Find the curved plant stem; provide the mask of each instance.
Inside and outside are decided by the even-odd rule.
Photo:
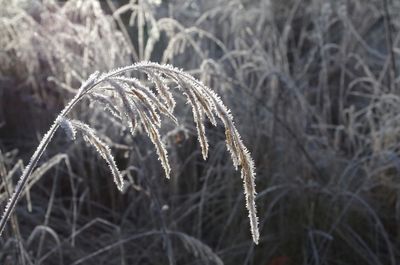
[[[4,229],[18,200],[29,177],[33,171],[41,157],[60,125],[60,121],[68,114],[77,103],[81,100],[85,90],[91,85],[91,83],[83,84],[80,90],[61,112],[52,125],[41,141],[38,147],[35,151],[31,158],[29,163],[23,172],[19,180],[15,190],[12,196],[6,206],[5,211],[0,221],[0,237]]]

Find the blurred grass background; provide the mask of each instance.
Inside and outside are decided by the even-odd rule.
[[[176,264],[253,264],[260,265],[323,264],[398,264],[400,257],[400,110],[399,57],[400,2],[395,0],[123,0],[116,1],[80,0],[59,1],[49,0],[0,0],[0,205],[4,206],[21,172],[43,135],[66,102],[70,99],[83,80],[96,70],[104,71],[142,60],[173,64],[196,76],[217,92],[232,111],[238,128],[255,161],[257,173],[257,203],[260,220],[261,238],[258,247],[252,244],[239,173],[234,171],[225,147],[223,129],[211,127],[207,132],[210,142],[210,155],[207,161],[202,160],[191,115],[183,99],[178,104],[179,128],[166,124],[163,135],[169,151],[172,170],[170,182],[164,179],[162,169],[149,140],[142,136],[131,137],[124,126],[94,104],[83,104],[72,114],[88,123],[106,137],[116,156],[117,164],[130,181],[129,189],[122,195],[113,184],[106,166],[96,154],[82,142],[70,142],[62,131],[58,132],[33,176],[10,224],[0,241],[0,264],[168,264],[168,256],[163,237],[168,236],[173,244],[172,253]]]

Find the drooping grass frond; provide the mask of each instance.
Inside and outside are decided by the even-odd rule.
[[[140,123],[144,128],[155,147],[159,158],[162,164],[165,174],[166,178],[169,178],[171,169],[168,160],[168,156],[167,151],[159,133],[158,128],[161,124],[159,116],[155,110],[154,105],[147,99],[137,91],[134,94],[134,90],[130,90],[126,83],[121,83],[112,79],[107,80],[116,90],[120,96],[125,105],[129,105],[128,107],[133,111],[135,108],[137,113],[140,118]]]
[[[155,145],[158,156],[162,164],[163,168],[164,169],[166,178],[170,179],[170,173],[171,169],[168,160],[168,154],[164,144],[160,136],[158,129],[154,127],[154,126],[147,118],[145,114],[144,114],[142,118],[143,120],[143,124],[150,138],[154,145]]]
[[[4,228],[5,221],[9,216],[24,185],[32,170],[59,126],[65,127],[68,134],[75,135],[75,131],[82,133],[85,140],[96,148],[97,152],[107,161],[119,190],[123,190],[124,182],[108,146],[96,136],[95,130],[80,121],[69,121],[66,117],[72,108],[85,96],[104,104],[116,117],[121,117],[122,122],[126,122],[134,136],[135,130],[139,125],[145,131],[154,145],[159,159],[165,172],[166,177],[169,178],[171,169],[168,159],[168,153],[159,131],[161,124],[161,115],[165,115],[177,124],[175,116],[172,112],[175,105],[173,97],[166,83],[170,81],[176,84],[180,92],[185,95],[192,109],[194,121],[197,129],[198,137],[204,160],[208,154],[208,143],[205,131],[204,120],[206,116],[213,125],[217,125],[216,116],[221,121],[225,128],[226,144],[232,158],[235,168],[240,167],[246,201],[246,206],[248,210],[253,241],[257,244],[259,239],[258,222],[255,201],[255,179],[254,164],[248,151],[244,145],[234,124],[232,116],[217,94],[197,79],[179,69],[169,65],[162,65],[150,62],[141,62],[98,75],[98,72],[90,76],[88,80],[84,82],[76,95],[58,116],[56,121],[45,136],[31,160],[32,161],[21,178],[19,187],[12,199],[1,222],[0,230]],[[150,81],[155,85],[158,96],[152,90],[137,79],[125,76],[126,72],[136,71],[147,74]]]
[[[150,62],[141,62],[129,66],[113,70],[100,76],[99,79],[106,79],[112,77],[118,76],[128,71],[151,72],[159,75],[163,75],[175,82],[186,96],[191,106],[198,133],[199,140],[202,150],[203,157],[207,157],[208,145],[204,130],[204,115],[205,113],[212,123],[216,125],[214,114],[221,120],[225,128],[226,143],[235,167],[241,166],[241,176],[243,180],[246,200],[246,206],[249,212],[250,224],[254,242],[258,243],[259,237],[257,213],[255,203],[255,178],[254,163],[251,158],[250,154],[244,145],[238,132],[234,125],[233,118],[229,110],[223,103],[219,96],[213,91],[201,82],[183,71],[170,65],[162,65]]]
[[[123,119],[120,114],[120,112],[117,108],[117,107],[115,106],[119,104],[113,100],[113,98],[109,96],[103,95],[99,93],[91,93],[90,98],[95,101],[99,102],[100,104],[104,106],[104,109],[111,113],[113,116],[119,120],[121,120]]]
[[[107,144],[98,138],[94,130],[88,125],[82,122],[75,120],[70,122],[73,127],[82,134],[85,141],[94,146],[96,150],[100,155],[107,163],[111,171],[114,178],[114,181],[120,191],[124,191],[124,181],[122,176],[116,165],[115,161],[111,153],[111,151]]]
[[[130,128],[132,135],[134,135],[137,127],[138,126],[137,121],[137,115],[131,103],[126,94],[124,89],[118,82],[114,82],[110,81],[119,96],[122,103],[123,109],[121,110],[121,114],[125,117],[127,122],[128,122],[128,127]]]
[[[154,83],[158,93],[170,111],[173,111],[174,107],[175,107],[176,103],[169,88],[164,79],[160,74],[154,73],[150,71],[145,71],[148,75],[150,81]]]
[[[182,89],[185,96],[187,97],[188,101],[192,108],[193,116],[195,122],[198,135],[198,138],[202,151],[203,158],[206,159],[208,155],[208,142],[205,134],[204,123],[204,116],[203,111],[200,107],[199,101],[195,98],[194,94],[183,81],[178,79],[179,85],[180,83],[180,88]]]

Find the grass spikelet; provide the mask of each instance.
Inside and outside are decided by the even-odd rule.
[[[170,165],[168,159],[168,154],[164,144],[162,141],[161,137],[158,130],[151,121],[147,115],[144,111],[139,111],[139,115],[141,119],[144,128],[153,144],[154,144],[159,160],[160,160],[165,173],[165,176],[168,180],[170,177],[170,172],[171,170]],[[140,106],[137,107],[140,109]]]
[[[135,133],[137,125],[138,126],[136,118],[136,114],[128,98],[124,89],[121,84],[117,82],[112,80],[108,80],[115,90],[119,96],[121,100],[123,107],[122,115],[125,116],[127,122],[133,136]]]
[[[178,122],[176,118],[171,111],[173,110],[173,109],[169,107],[167,103],[165,104],[159,100],[155,94],[146,86],[142,84],[139,80],[135,78],[119,77],[115,77],[111,79],[114,79],[119,80],[131,85],[130,88],[132,89],[128,89],[128,93],[130,91],[134,93],[145,105],[148,101],[152,103],[151,109],[157,109],[158,112],[163,114],[173,121],[176,125]]]
[[[154,83],[158,93],[161,98],[165,103],[170,111],[174,111],[173,110],[176,104],[171,92],[170,92],[169,88],[164,79],[160,74],[151,72],[152,71],[146,71],[150,80],[150,81]]]
[[[204,122],[204,118],[203,111],[200,107],[199,101],[195,98],[194,94],[188,87],[183,80],[179,79],[178,80],[180,87],[184,92],[183,92],[192,108],[193,116],[195,122],[198,135],[198,139],[201,147],[202,153],[203,158],[206,159],[208,155],[208,142],[205,133]]]
[[[119,120],[120,120],[124,119],[120,116],[122,116],[119,110],[117,109],[118,103],[113,101],[108,97],[99,93],[91,93],[90,98],[94,101],[96,101],[103,105],[105,110],[106,110],[112,114],[113,116]]]
[[[126,83],[121,83],[111,78],[107,80],[118,92],[124,102],[124,105],[129,105],[129,107],[133,112],[133,108],[135,108],[140,118],[140,121],[156,149],[157,154],[164,170],[166,178],[170,179],[169,178],[171,169],[168,160],[168,155],[157,128],[155,128],[160,126],[160,120],[158,115],[155,110],[154,104],[145,95],[139,91],[134,89],[129,89]],[[128,94],[130,96],[128,99]]]
[[[165,176],[168,180],[170,177],[170,172],[171,170],[168,159],[168,154],[164,144],[157,129],[146,119],[144,122],[144,125],[149,136],[156,148],[157,153],[160,160],[165,173]]]
[[[130,97],[132,100],[133,98],[136,103],[141,105],[141,110],[145,112],[150,119],[152,123],[156,125],[157,127],[161,127],[161,120],[160,116],[156,110],[156,108],[152,101],[143,93],[140,91],[133,89],[128,90],[128,88],[126,92]]]
[[[66,133],[67,137],[71,140],[75,140],[76,138],[76,132],[69,119],[63,117],[63,118],[60,119],[60,127],[63,128]]]
[[[120,172],[117,167],[114,159],[111,153],[109,146],[98,138],[94,130],[88,125],[82,122],[75,120],[71,121],[71,125],[82,134],[85,141],[94,146],[96,150],[100,155],[107,163],[111,171],[114,178],[114,181],[120,191],[124,191],[124,183],[123,178]]]
[[[255,188],[255,182],[254,163],[247,149],[243,146],[242,153],[243,151],[243,158],[241,164],[241,174],[245,191],[246,203],[246,207],[248,210],[249,214],[248,214],[250,222],[251,232],[253,237],[253,241],[257,244],[259,240],[258,220],[256,207],[254,202],[255,202],[256,191]]]
[[[215,110],[215,105],[213,101],[204,90],[204,89],[199,86],[195,83],[190,80],[188,80],[189,82],[188,86],[193,88],[189,90],[191,91],[192,96],[198,103],[202,108],[204,112],[207,116],[212,124],[217,127],[217,123],[214,115],[212,111],[214,108]]]

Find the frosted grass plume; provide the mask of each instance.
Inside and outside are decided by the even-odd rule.
[[[243,143],[239,134],[234,124],[232,115],[217,94],[197,79],[181,70],[170,65],[163,65],[151,62],[140,62],[132,65],[116,69],[101,75],[97,72],[91,75],[88,80],[83,83],[75,96],[61,112],[43,138],[24,171],[0,221],[0,234],[1,234],[11,214],[30,175],[58,128],[63,127],[70,138],[75,139],[77,132],[81,133],[86,141],[94,146],[96,150],[107,163],[112,173],[115,182],[119,190],[124,190],[124,182],[115,162],[110,149],[105,143],[96,136],[95,130],[88,125],[76,120],[72,121],[68,119],[68,115],[75,105],[86,97],[104,104],[115,116],[120,118],[134,135],[136,127],[141,127],[142,131],[146,132],[154,145],[166,177],[169,178],[171,169],[168,159],[168,154],[159,132],[161,125],[161,116],[165,116],[177,123],[176,118],[173,114],[175,101],[166,80],[173,81],[191,106],[198,134],[198,138],[204,160],[208,155],[208,142],[205,133],[204,121],[207,117],[213,125],[217,126],[217,117],[225,127],[226,145],[236,169],[240,168],[243,181],[247,209],[249,213],[250,225],[253,241],[257,244],[259,240],[258,221],[255,200],[255,172],[254,163],[249,152]],[[133,71],[145,73],[156,89],[157,95],[140,80],[133,78],[128,78],[125,74]]]

